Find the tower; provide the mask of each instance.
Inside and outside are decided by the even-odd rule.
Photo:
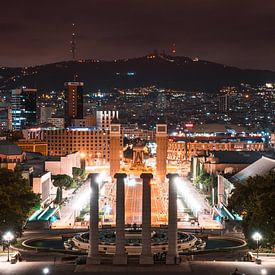
[[[172,48],[171,52],[172,50],[172,55],[174,55],[175,57],[176,53],[176,44],[174,43],[173,43]]]
[[[82,82],[66,82],[65,85],[66,89],[65,94],[65,121],[66,126],[70,126],[71,124],[71,120],[74,119],[83,119],[83,89],[84,83]]]
[[[219,110],[220,112],[224,112],[225,113],[229,111],[230,97],[228,93],[226,94],[225,94],[218,96],[219,104]]]
[[[156,157],[156,176],[158,180],[163,181],[165,180],[166,172],[167,152],[167,139],[168,135],[167,134],[167,124],[163,123],[160,123],[156,125],[156,142],[157,146]]]
[[[76,56],[76,36],[75,29],[75,25],[73,22],[72,27],[72,37],[70,42],[71,44],[71,50],[70,50],[72,54],[72,60],[75,60]]]
[[[110,128],[110,175],[114,180],[114,175],[119,172],[120,168],[120,145],[121,131],[119,121],[115,118],[114,118],[111,123]]]

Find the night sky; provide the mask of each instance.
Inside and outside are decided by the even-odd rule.
[[[269,0],[147,0],[66,0],[45,1],[31,0],[9,0],[0,2],[1,13],[0,20],[0,65],[7,66],[31,65],[48,63],[70,59],[70,51],[71,23],[75,22],[77,26],[77,58],[90,58],[110,60],[118,58],[142,56],[155,49],[169,51],[174,41],[177,46],[177,55],[188,56],[245,68],[275,69],[275,0]]]

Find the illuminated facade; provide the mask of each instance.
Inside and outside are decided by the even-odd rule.
[[[114,118],[118,119],[118,111],[105,111],[101,110],[96,112],[96,124],[99,129],[105,130],[109,130],[110,125],[112,121]]]
[[[109,160],[109,134],[102,130],[83,128],[79,128],[75,129],[61,129],[43,130],[43,140],[48,143],[48,151],[49,155],[54,156],[62,156],[76,152],[81,152],[86,161],[87,164],[94,164],[95,159],[104,159]]]
[[[255,143],[239,142],[201,142],[175,141],[170,139],[168,142],[168,158],[167,156],[168,161],[178,161],[191,160],[192,157],[197,155],[198,152],[203,150],[208,151],[264,151],[264,143],[258,143],[260,142]]]
[[[36,124],[36,105],[37,91],[36,89],[32,89],[20,88],[22,89],[18,89],[12,90],[12,128],[16,130],[19,130],[23,128],[31,126]]]
[[[84,83],[82,82],[66,82],[65,85],[66,89],[65,96],[66,103],[65,108],[65,112],[66,126],[70,126],[71,124],[71,120],[74,119],[83,119],[83,89]]]
[[[165,124],[157,124],[156,127],[156,142],[157,146],[156,157],[156,175],[158,179],[162,182],[164,181],[166,176],[167,162],[167,143],[168,139],[167,130],[167,125]]]
[[[43,155],[48,155],[48,145],[46,142],[35,140],[26,140],[22,139],[15,143],[21,148],[21,150],[24,152],[33,152],[40,153]]]

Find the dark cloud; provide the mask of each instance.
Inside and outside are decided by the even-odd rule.
[[[77,24],[77,57],[82,58],[93,58],[110,59],[123,57],[140,56],[154,49],[170,51],[172,43],[176,42],[178,55],[196,56],[217,62],[243,67],[275,69],[275,8],[275,2],[271,0],[265,0],[264,3],[257,0],[143,0],[91,0],[71,1],[59,0],[37,1],[31,0],[25,1],[13,0],[1,4],[0,33],[1,40],[0,47],[0,55],[1,65],[25,65],[45,63],[61,60],[66,60],[70,58],[69,48],[72,21]]]

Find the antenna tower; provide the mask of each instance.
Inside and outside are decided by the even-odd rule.
[[[175,57],[176,53],[176,43],[173,43],[172,48],[172,53]]]
[[[71,46],[71,50],[70,51],[72,55],[72,60],[75,60],[76,56],[76,36],[75,29],[75,25],[76,24],[72,23],[72,37],[70,42]]]

